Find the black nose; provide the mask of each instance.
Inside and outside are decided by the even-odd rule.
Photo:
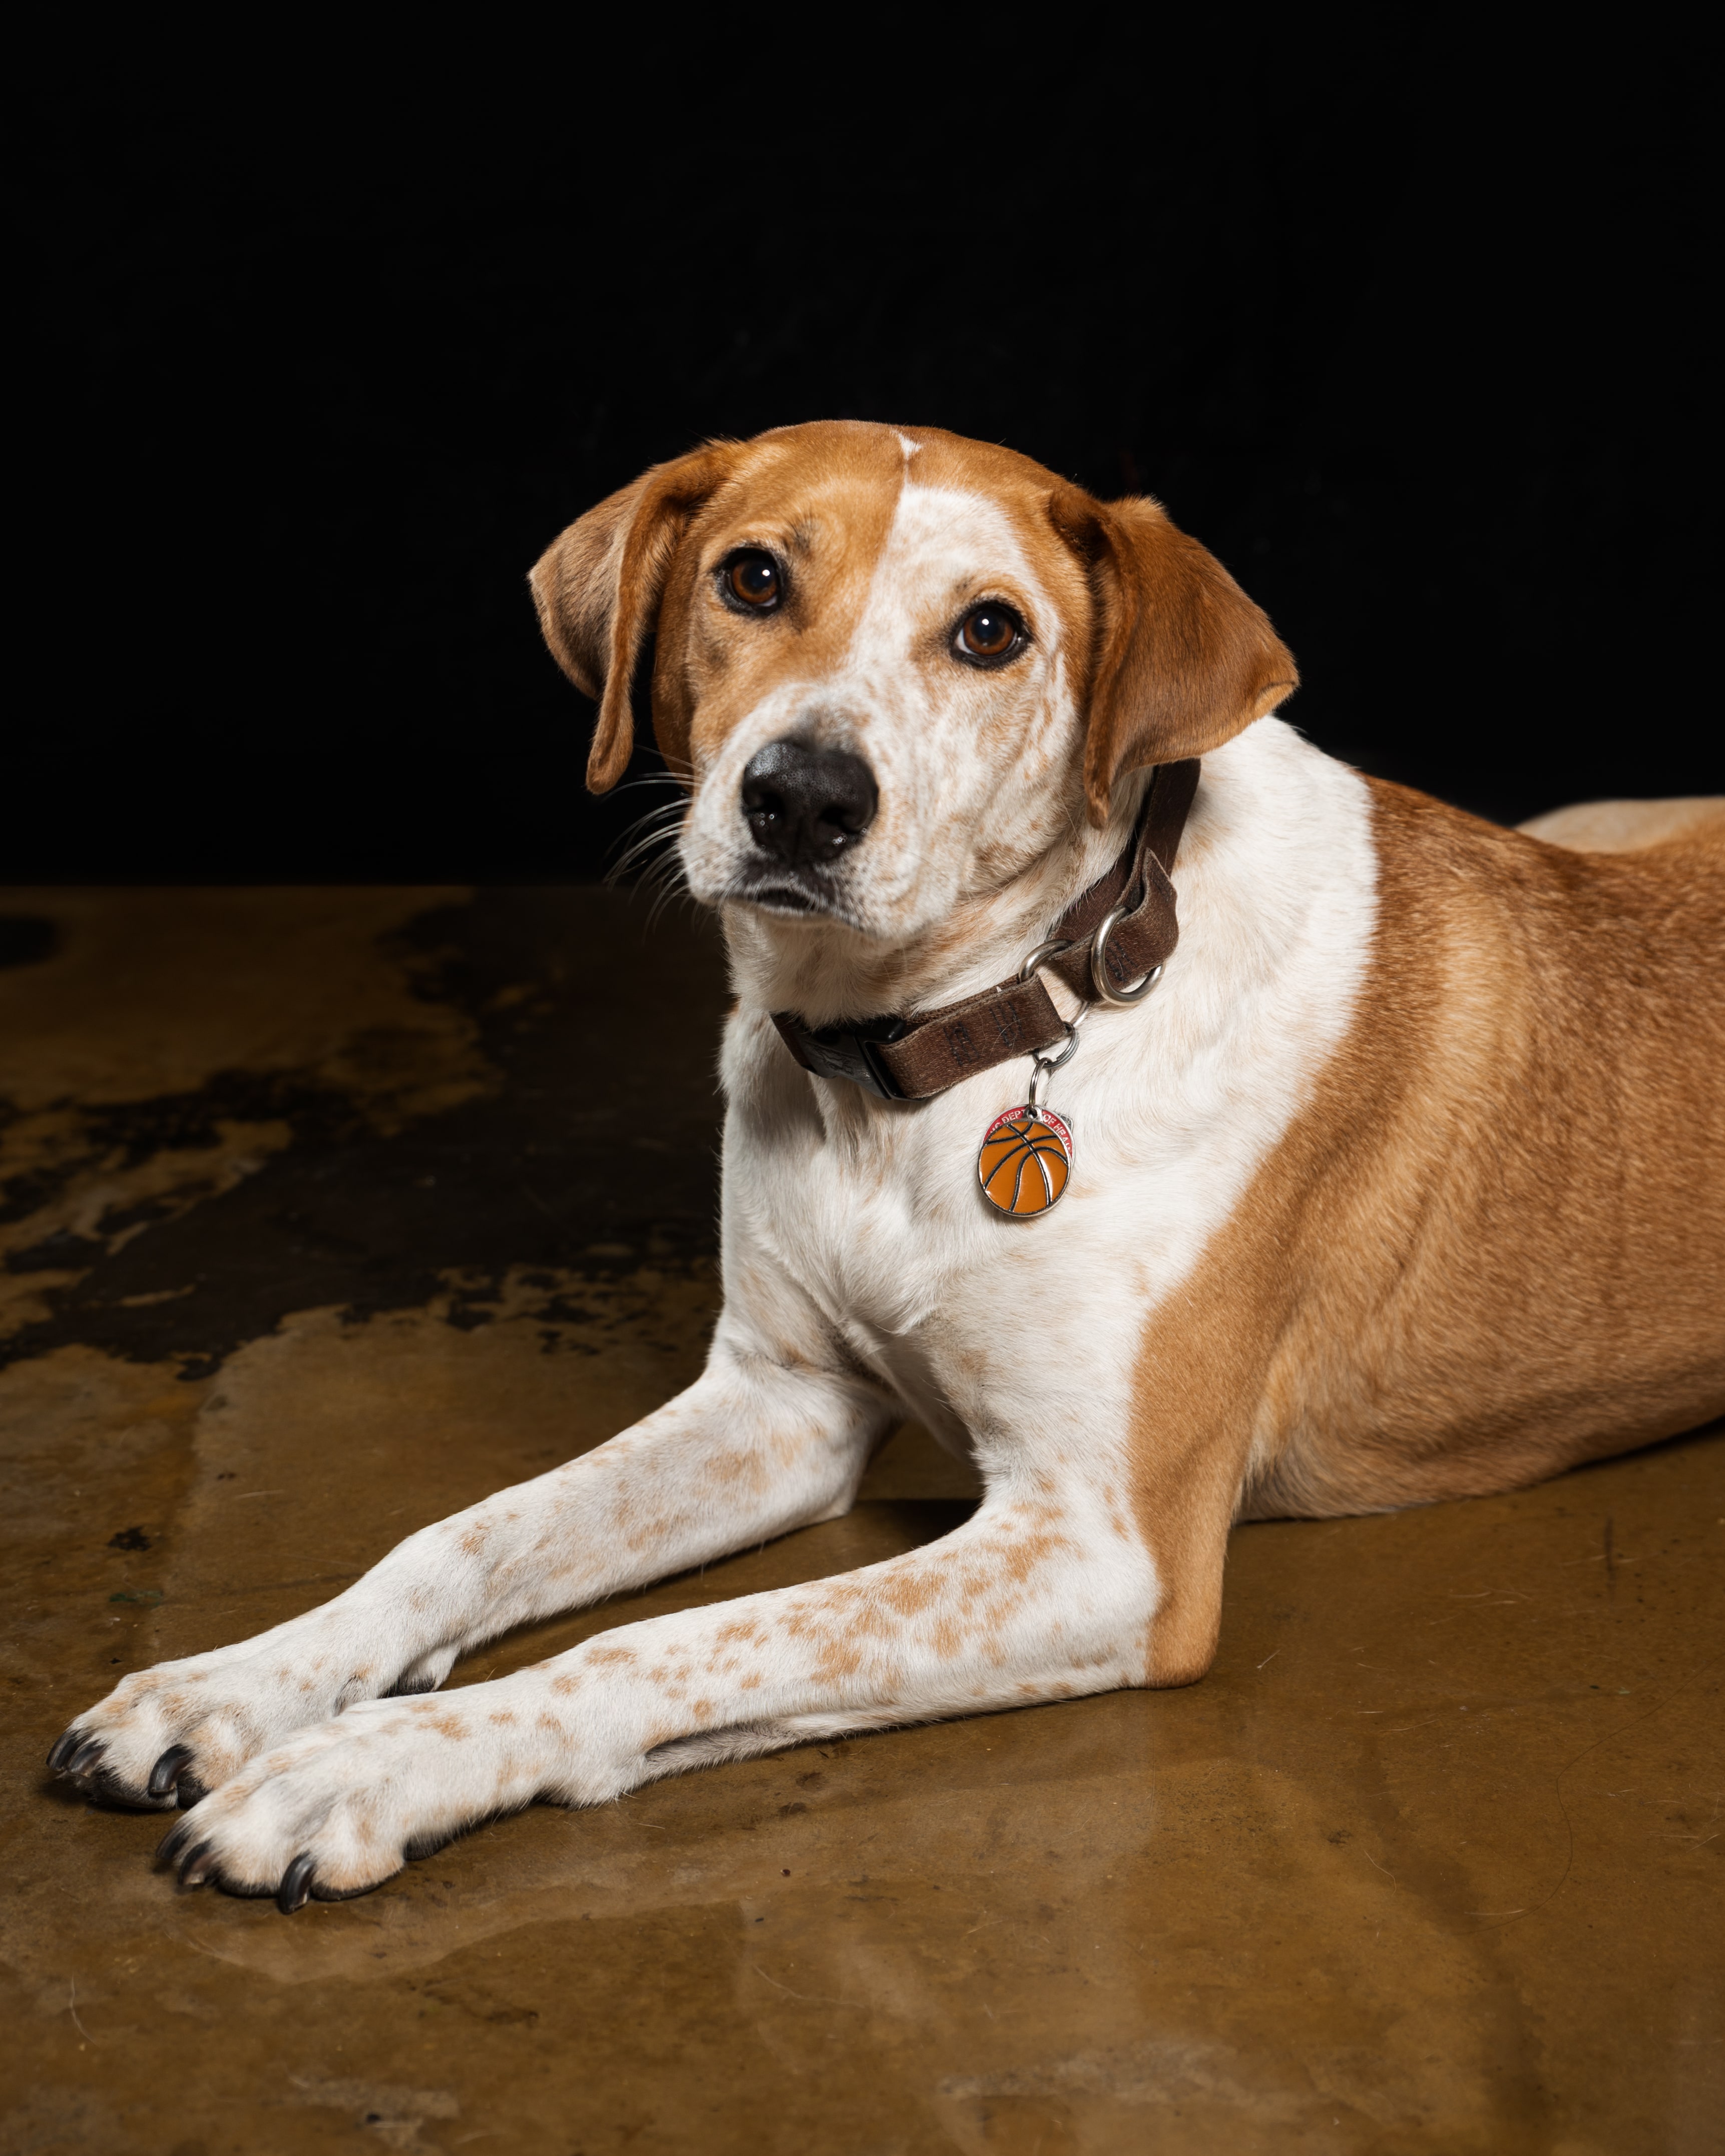
[[[792,867],[829,862],[857,843],[875,814],[879,792],[871,770],[860,757],[843,750],[818,748],[789,737],[768,743],[751,758],[742,776],[742,806],[758,848]]]

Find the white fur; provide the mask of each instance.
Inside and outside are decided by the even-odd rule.
[[[963,898],[1021,877],[1040,862],[1051,916],[1066,903],[1047,880],[1071,865],[1055,842],[1083,824],[1076,786],[1068,781],[1082,723],[1074,696],[1061,619],[1004,510],[983,495],[905,483],[844,661],[829,674],[783,680],[726,737],[718,757],[696,768],[699,786],[680,843],[690,889],[699,900],[722,906],[741,890],[753,849],[737,803],[743,769],[758,748],[787,733],[860,754],[874,769],[880,803],[866,843],[847,856],[837,882],[844,920],[858,932],[859,948],[834,947],[828,921],[797,940],[808,961],[798,1007],[814,1023],[866,1007],[852,1003],[858,962],[875,978],[897,957],[901,988],[912,987],[916,938],[948,917]],[[945,657],[952,626],[969,605],[983,598],[1008,598],[1027,619],[1033,641],[1021,661],[1000,673],[968,669]],[[1098,875],[1124,839],[1119,830],[1108,838],[1086,832],[1083,848]],[[968,973],[986,985],[988,956],[979,946]],[[979,856],[996,862],[992,875],[978,873]]]
[[[169,1744],[187,1744],[211,1794],[189,1818],[194,1876],[267,1887],[303,1852],[332,1892],[386,1877],[406,1848],[533,1797],[597,1802],[676,1767],[839,1732],[1142,1682],[1159,1586],[1135,1516],[1125,1458],[1142,1339],[1284,1131],[1348,1023],[1374,927],[1375,858],[1363,783],[1267,718],[1209,757],[1176,867],[1182,940],[1163,983],[1141,1008],[1093,1012],[1051,1096],[1076,1134],[1071,1189],[1046,1218],[1011,1222],[983,1204],[973,1164],[988,1122],[1025,1097],[1028,1064],[993,1070],[925,1104],[890,1104],[796,1069],[768,1017],[789,1004],[812,1019],[947,1000],[1004,978],[1122,844],[1142,786],[1126,787],[1105,834],[1072,814],[1078,726],[1055,610],[993,504],[907,484],[849,651],[833,676],[783,687],[737,728],[701,778],[684,849],[694,887],[724,906],[740,1005],[725,1038],[724,1307],[705,1375],[687,1392],[598,1450],[413,1537],[336,1600],[253,1641],[131,1677],[81,1722],[116,1779],[136,1790]],[[439,1683],[459,1653],[497,1633],[845,1511],[874,1445],[906,1413],[975,1458],[986,1494],[976,1517],[946,1540],[855,1574],[616,1629],[528,1671],[435,1697],[379,1698],[396,1681]],[[752,750],[813,709],[820,733],[866,754],[880,778],[881,816],[857,854],[845,924],[773,919],[726,901],[745,834],[737,782]],[[1025,662],[999,675],[916,667],[910,658],[978,588],[1010,592],[1036,635]],[[932,957],[924,932],[961,910],[968,929],[957,956]]]

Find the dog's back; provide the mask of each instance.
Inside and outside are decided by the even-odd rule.
[[[1681,797],[1653,800],[1604,800],[1568,805],[1532,819],[1517,827],[1524,833],[1568,850],[1608,853],[1636,851],[1671,840],[1706,838],[1725,839],[1725,797]]]
[[[1594,1454],[1619,1451],[1698,1424],[1725,1407],[1725,802],[1597,805],[1541,820],[1564,844],[1494,828],[1396,787],[1374,786],[1382,904],[1373,968],[1355,1023],[1301,1127],[1327,1146],[1291,1140],[1310,1196],[1293,1230],[1300,1285],[1271,1373],[1290,1435],[1252,1494],[1252,1512],[1347,1511],[1517,1486]],[[1611,850],[1574,850],[1583,837],[1602,838]]]

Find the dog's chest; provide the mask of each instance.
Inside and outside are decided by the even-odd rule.
[[[739,1196],[767,1241],[796,1281],[818,1301],[830,1322],[863,1326],[889,1337],[907,1336],[975,1291],[974,1275],[988,1254],[975,1248],[969,1216],[978,1201],[974,1165],[976,1139],[950,1102],[935,1101],[911,1110],[887,1110],[841,1096],[825,1101],[826,1116],[800,1114],[768,1145],[747,1144],[727,1154],[728,1202]]]
[[[872,1371],[950,1450],[963,1455],[977,1430],[989,1424],[988,1398],[1013,1350],[1008,1309],[1038,1300],[1025,1273],[1040,1274],[1035,1234],[987,1219],[975,1172],[976,1119],[935,1102],[910,1117],[896,1117],[871,1143],[829,1142],[799,1147],[774,1189],[771,1233],[783,1260],[855,1359]]]
[[[1121,1233],[1099,1159],[1079,1190],[1041,1219],[1004,1220],[983,1199],[977,1166],[979,1145],[993,1117],[1016,1101],[1010,1071],[911,1108],[884,1108],[831,1089],[823,1099],[802,1074],[778,1071],[771,1058],[783,1052],[773,1039],[765,1058],[735,1090],[726,1149],[726,1201],[733,1293],[747,1281],[752,1258],[765,1258],[849,1349],[948,1441],[992,1421],[996,1395],[1046,1383],[1049,1343],[1072,1332],[1061,1353],[1070,1368],[1095,1365],[1098,1323],[1128,1348],[1135,1329],[1123,1301],[1137,1303],[1144,1290],[1141,1267],[1105,1263],[1106,1246]]]

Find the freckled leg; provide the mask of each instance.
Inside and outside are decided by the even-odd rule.
[[[669,1771],[844,1731],[979,1712],[1142,1683],[1157,1583],[1149,1558],[1102,1503],[1082,1490],[1063,1500],[996,1498],[942,1543],[850,1574],[621,1627],[526,1671],[434,1699],[371,1701],[254,1760],[182,1824],[168,1847],[188,1884],[212,1879],[235,1892],[278,1892],[283,1906],[362,1892],[391,1875],[413,1847],[433,1845],[483,1816],[542,1798],[578,1804],[602,1802]]]
[[[516,1625],[578,1607],[848,1509],[870,1449],[893,1417],[880,1396],[850,1380],[804,1366],[793,1370],[730,1347],[721,1332],[706,1373],[689,1391],[595,1451],[410,1537],[340,1597],[252,1640],[134,1674],[65,1732],[49,1763],[115,1801],[165,1807],[196,1799],[228,1779],[245,1761],[290,1734],[383,1694],[434,1690],[464,1650]]]

